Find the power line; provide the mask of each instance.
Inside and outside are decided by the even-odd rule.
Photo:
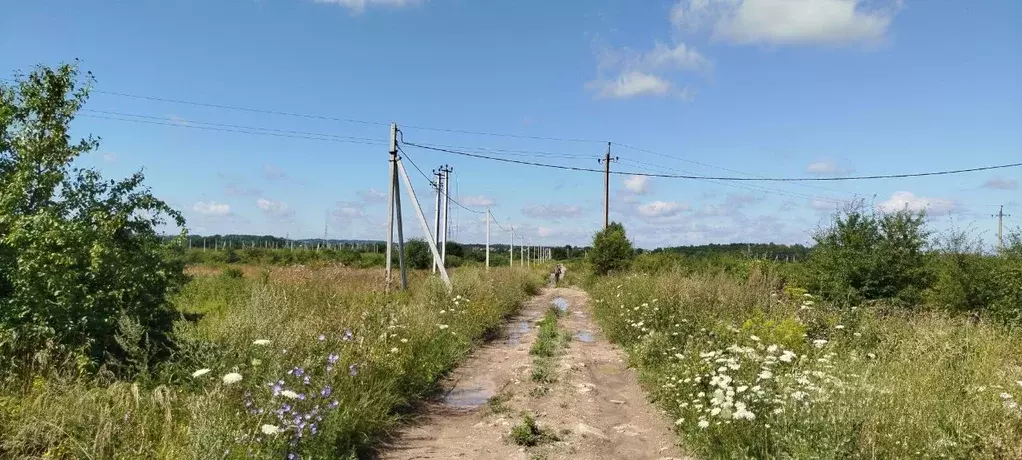
[[[881,175],[832,177],[818,178],[792,177],[742,177],[720,176],[708,176],[677,174],[662,174],[622,171],[610,171],[611,174],[667,178],[708,180],[737,181],[803,182],[822,181],[838,181],[901,178],[946,175],[1008,168],[1022,166],[1022,162],[1009,164],[963,169],[918,173],[913,173]],[[453,154],[489,160],[533,166],[586,172],[605,173],[605,171],[595,169],[543,163],[495,157],[448,149],[432,147],[414,143],[404,142],[410,146]]]
[[[84,114],[80,116],[91,118],[130,122],[144,124],[158,125],[192,129],[198,129],[211,131],[228,132],[246,134],[264,135],[269,136],[291,138],[325,141],[369,145],[379,146],[384,144],[380,142],[372,142],[356,140],[346,140],[334,138],[319,137],[269,132],[224,128],[212,126],[193,125],[170,122],[163,122],[151,120],[126,118],[101,115]]]
[[[176,125],[185,125],[194,124],[250,130],[266,131],[279,133],[342,139],[364,141],[378,143],[383,143],[378,139],[311,132],[287,130],[239,125],[183,119],[177,122],[166,117],[162,117],[102,110],[84,109],[81,112],[93,113],[105,115],[125,117],[131,117],[143,119],[164,121]]]
[[[350,118],[332,117],[294,112],[271,110],[229,105],[160,97],[142,95],[111,91],[91,90],[95,93],[138,99],[163,102],[256,113],[312,119],[382,126],[388,126],[391,123]],[[402,128],[425,130],[440,132],[524,139],[584,143],[604,143],[604,141],[576,138],[564,138],[545,136],[536,136],[453,129],[413,125],[402,125]]]
[[[172,103],[205,107],[239,111],[285,116],[343,122],[373,125],[378,125],[389,126],[389,123],[356,119],[332,117],[291,112],[270,110],[210,103],[158,97],[99,90],[91,90],[95,93],[139,99]]]
[[[436,185],[416,164],[406,152],[399,146],[398,149],[404,156],[413,166],[432,186]],[[480,211],[471,209],[460,203],[453,198],[449,196],[446,198],[458,206],[468,211],[479,214],[484,214],[485,211]]]

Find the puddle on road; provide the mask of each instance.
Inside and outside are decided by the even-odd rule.
[[[530,328],[529,322],[524,320],[506,327],[506,343],[510,345],[520,345],[524,336],[529,332]]]
[[[455,388],[444,396],[443,402],[445,405],[461,409],[476,409],[486,404],[489,399],[495,395],[494,391],[488,389],[478,388]]]
[[[557,308],[562,312],[566,312],[568,308],[568,301],[562,297],[557,297],[552,301],[553,305]]]
[[[591,331],[585,330],[581,330],[575,334],[575,339],[587,343],[591,343],[595,341],[594,335]]]

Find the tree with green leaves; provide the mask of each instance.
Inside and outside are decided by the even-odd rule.
[[[628,239],[623,225],[616,222],[611,222],[606,229],[597,232],[594,236],[592,249],[588,254],[588,260],[596,274],[603,275],[628,269],[634,257],[634,250],[632,244]]]
[[[145,188],[141,171],[121,181],[104,180],[98,171],[74,166],[74,159],[99,147],[98,138],[72,139],[70,124],[88,97],[92,76],[88,72],[82,79],[76,65],[63,65],[53,68],[40,66],[27,75],[17,75],[13,84],[0,84],[0,361],[0,367],[13,372],[42,355],[79,353],[95,364],[111,361],[148,360],[169,350],[174,312],[167,297],[184,283],[183,260],[169,252],[182,249],[184,218]],[[168,247],[156,229],[170,223],[182,229],[182,235]],[[144,329],[138,343],[124,343],[122,328]],[[126,350],[146,350],[145,356],[127,356]]]
[[[868,209],[859,201],[833,217],[832,225],[817,231],[813,237],[816,243],[810,254],[808,287],[830,299],[848,304],[877,299],[896,299],[908,304],[920,303],[923,291],[933,282],[933,273],[927,248],[929,233],[925,227],[925,212],[904,209],[891,212],[876,212]]]

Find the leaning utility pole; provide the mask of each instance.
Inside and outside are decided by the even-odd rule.
[[[611,143],[608,141],[605,157],[604,159],[598,161],[604,165],[604,229],[607,229],[609,225],[609,188],[610,166],[611,161],[618,161],[617,157],[612,159],[610,155]]]
[[[442,192],[444,185],[442,173],[434,169],[433,174],[437,177],[436,182],[436,191],[437,189],[436,198],[435,216],[434,237],[434,244],[439,245],[441,228],[440,226],[440,222],[442,199]],[[432,271],[435,273],[440,263],[440,259],[434,258]]]
[[[1003,205],[1001,205],[998,214],[991,216],[998,218],[998,254],[1003,250],[1003,218],[1011,216],[1003,213]]]

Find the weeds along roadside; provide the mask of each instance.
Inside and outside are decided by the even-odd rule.
[[[477,342],[500,325],[530,295],[535,293],[542,278],[535,271],[463,268],[454,272],[454,292],[448,295],[441,284],[422,273],[412,273],[411,292],[386,295],[379,291],[379,270],[290,267],[246,277],[219,275],[196,277],[176,299],[179,308],[196,322],[183,321],[176,325],[179,349],[169,362],[135,382],[115,382],[98,378],[75,377],[59,368],[36,378],[30,388],[0,392],[0,458],[107,458],[115,456],[135,458],[282,458],[290,454],[340,459],[366,449],[399,419],[398,411],[433,391],[438,378],[458,363]]]
[[[777,291],[777,281],[754,269],[748,278],[700,274],[621,275],[594,280],[589,287],[596,316],[607,336],[627,349],[648,393],[676,420],[676,429],[686,445],[708,458],[906,458],[1022,458],[1022,414],[1015,399],[1022,398],[1022,338],[1017,331],[938,313],[888,309],[880,305],[836,309],[797,289]]]

